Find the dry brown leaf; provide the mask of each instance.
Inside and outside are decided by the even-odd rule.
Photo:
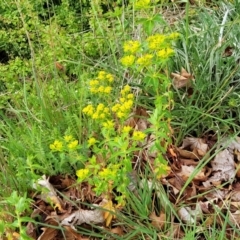
[[[229,213],[229,221],[236,226],[238,226],[239,229],[240,225],[240,210],[237,210],[237,211],[233,213]]]
[[[181,225],[178,223],[174,223],[173,221],[172,226],[172,227],[171,231],[168,231],[167,234],[167,239],[171,239],[175,240],[182,239],[184,238],[185,234],[181,228]],[[162,232],[159,237],[159,239],[162,239]]]
[[[66,231],[65,231],[64,235],[65,233],[65,238],[68,240],[89,240],[89,238],[82,238],[82,236],[70,227],[68,226],[66,226],[64,227]]]
[[[188,185],[190,186],[187,186],[184,192],[185,197],[183,198],[188,199],[189,199],[193,197],[196,197],[197,193],[196,187],[194,183],[192,181],[192,186]]]
[[[42,192],[41,196],[40,196],[43,201],[48,202],[49,202],[55,206],[56,209],[57,207],[59,211],[64,212],[63,208],[63,204],[62,200],[58,197],[56,192],[54,188],[49,181],[49,178],[46,178],[45,174],[44,176],[43,174],[42,178],[37,181],[38,182],[34,184],[34,188],[37,189],[38,189],[40,185]]]
[[[199,160],[199,156],[194,153],[190,151],[179,148],[176,148],[179,153],[180,156],[184,158]]]
[[[160,213],[160,216],[157,216],[155,212],[152,212],[149,217],[152,222],[151,223],[154,227],[160,230],[163,229],[166,222],[166,214],[163,212]]]
[[[216,155],[214,159],[211,163],[213,172],[213,176],[211,176],[206,182],[202,182],[205,187],[209,187],[212,185],[216,186],[217,185],[221,183],[221,181],[232,181],[235,177],[235,165],[233,153],[231,153],[228,149],[224,149],[226,150],[221,151]]]
[[[136,124],[135,129],[136,130],[143,131],[147,129],[148,127],[148,123],[146,119],[139,119]]]
[[[195,167],[194,166],[190,166],[182,165],[182,167],[181,172],[180,172],[176,174],[182,178],[182,179],[186,181],[190,176],[192,176],[195,170]],[[203,167],[201,170],[194,174],[194,176],[193,180],[205,181],[206,179],[205,170]]]
[[[74,229],[75,229],[74,226],[76,225],[80,225],[84,223],[91,224],[91,223],[93,224],[104,223],[105,219],[104,218],[104,213],[102,209],[100,209],[103,205],[107,203],[107,200],[103,199],[101,203],[98,205],[94,205],[99,208],[97,208],[93,210],[81,210],[81,209],[74,212],[67,217],[62,220],[61,223],[62,225],[66,226],[70,226]]]
[[[28,236],[33,238],[34,239],[38,238],[37,237],[36,225],[31,222],[28,222],[27,226],[26,227],[26,231]],[[41,211],[42,212],[44,208],[41,204],[37,209],[34,209],[31,215],[32,220],[33,219],[37,216],[40,215]]]
[[[59,62],[55,62],[55,67],[60,71],[64,71],[65,70],[64,66],[60,63]]]
[[[181,220],[186,223],[192,223],[190,224],[197,223],[195,222],[202,218],[203,213],[202,212],[201,207],[199,203],[197,203],[195,207],[195,209],[191,209],[190,207],[183,207],[178,210],[178,213]]]
[[[43,231],[41,235],[39,236],[37,240],[55,240],[55,236],[56,237],[58,233],[58,229],[47,227],[45,228],[41,228],[42,232]],[[59,225],[54,221],[51,222],[48,222],[48,224],[55,226]]]
[[[230,205],[236,207],[234,208],[239,209],[240,207],[240,202],[230,202]],[[231,200],[232,200],[232,199],[231,198]]]
[[[240,189],[234,189],[232,192],[231,196],[231,200],[234,201],[238,201],[240,204]]]
[[[193,75],[189,73],[183,68],[181,68],[181,72],[179,73],[171,73],[171,77],[173,78],[173,86],[177,88],[178,89],[184,87],[190,87],[192,85],[192,81],[194,81],[194,79]]]
[[[110,230],[111,233],[116,234],[120,236],[123,236],[124,234],[123,228],[119,226],[115,227]]]
[[[203,213],[211,214],[210,213],[209,206],[210,202],[208,201],[205,202],[199,201],[200,206]]]
[[[27,229],[26,232],[28,236],[34,239],[36,239],[37,235],[35,223],[34,225],[32,222],[28,222],[26,229]]]
[[[234,157],[235,155],[237,159],[240,163],[240,151],[236,149],[234,151]]]
[[[235,137],[235,139],[229,138],[223,138],[218,145],[218,148],[222,147],[221,146],[225,148],[227,148],[232,150],[236,150],[240,152],[240,137]]]
[[[203,139],[199,138],[197,138],[189,137],[185,139],[184,138],[182,146],[179,148],[183,149],[189,147],[190,147],[191,150],[196,150],[196,151],[199,156],[203,156],[207,153],[208,149],[208,146]]]
[[[181,161],[183,165],[190,166],[196,166],[200,163],[199,162],[192,159],[186,159],[180,158]]]
[[[215,188],[213,188],[213,190],[205,195],[205,198],[209,200],[210,201],[217,200],[221,200],[225,198],[229,193],[230,192],[226,189],[222,189],[222,190]]]
[[[73,185],[76,181],[76,180],[71,178],[71,177],[67,175],[63,178],[61,178],[61,182],[62,188],[68,188]]]
[[[74,228],[74,225],[80,225],[84,223],[90,224],[91,223],[96,224],[105,222],[104,221],[102,210],[98,209],[94,209],[96,210],[79,210],[74,212],[64,219],[61,223],[61,224],[66,226],[70,226]]]
[[[172,187],[172,189],[175,195],[177,195],[182,188],[184,184],[184,181],[182,181],[178,178],[174,177],[175,178],[171,178],[167,180],[164,180],[163,183],[167,183],[165,184],[169,187]]]
[[[145,130],[147,128],[148,122],[145,120],[143,119],[147,119],[149,116],[149,115],[146,110],[146,109],[141,107],[137,107],[134,111],[130,118],[127,118],[129,119],[125,121],[125,125],[128,126],[132,127],[134,129]],[[142,119],[143,121],[143,122],[141,121]]]

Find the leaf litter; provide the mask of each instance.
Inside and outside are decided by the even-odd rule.
[[[154,135],[148,135],[141,151],[137,152],[133,160],[134,172],[129,174],[130,181],[129,190],[137,196],[137,188],[144,189],[149,188],[152,192],[153,208],[149,211],[148,220],[156,230],[162,231],[171,224],[172,232],[165,234],[172,239],[182,239],[185,235],[182,224],[191,224],[196,226],[199,234],[204,231],[203,222],[206,227],[216,224],[220,227],[224,220],[223,216],[229,215],[229,224],[233,226],[240,226],[240,183],[239,179],[240,175],[240,138],[226,138],[218,143],[215,139],[188,137],[183,140],[182,146],[178,147],[170,145],[165,156],[171,169],[166,175],[156,181],[152,178],[147,179],[136,170],[140,165],[140,169],[148,163],[154,172],[152,163],[157,154],[151,151],[151,147],[155,139]],[[60,175],[48,177],[44,176],[36,182],[34,186],[41,193],[33,196],[34,202],[31,218],[35,219],[37,223],[27,223],[27,233],[32,239],[41,240],[71,239],[75,240],[100,239],[78,233],[78,227],[80,226],[88,231],[100,231],[99,228],[111,234],[124,237],[128,230],[121,222],[117,217],[124,207],[114,205],[114,198],[108,199],[104,196],[97,197],[89,184],[86,182],[79,184],[73,177]],[[141,130],[148,128],[150,124],[140,117],[147,114],[143,109],[138,109],[139,118],[131,118],[126,124]],[[156,198],[160,200],[161,210],[157,210],[154,204]],[[169,203],[175,212],[175,214],[169,214]],[[226,233],[230,236],[232,231],[230,226]],[[161,191],[165,192],[165,198]],[[217,213],[217,219],[213,216]],[[93,226],[98,226],[97,230]]]

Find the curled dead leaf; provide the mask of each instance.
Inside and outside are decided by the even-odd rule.
[[[38,187],[42,188],[41,199],[46,202],[49,202],[55,206],[56,209],[57,207],[59,211],[64,212],[62,200],[59,198],[56,192],[56,191],[49,181],[49,178],[45,178],[47,177],[44,175],[32,186],[36,189],[40,188]]]
[[[82,236],[70,227],[68,226],[66,226],[64,227],[65,231],[65,238],[68,240],[89,240],[89,238],[82,238]]]
[[[58,69],[60,71],[64,71],[65,70],[64,66],[60,63],[59,62],[55,62],[55,66],[57,70]]]
[[[55,228],[54,227],[54,226],[58,226],[58,223],[57,222],[53,220],[49,220],[48,223],[48,224],[53,226],[52,228],[50,227],[45,227],[40,229],[43,231],[41,235],[39,236],[37,240],[55,240],[55,238],[57,235],[59,230]]]
[[[202,157],[206,154],[208,150],[208,146],[203,139],[199,138],[187,137],[189,138],[184,139],[183,142],[182,146],[179,148],[184,149],[188,147],[193,151],[195,150],[195,153]]]
[[[205,187],[209,187],[212,185],[216,186],[222,183],[220,182],[223,181],[231,181],[234,179],[235,175],[235,165],[233,153],[227,149],[224,150],[217,153],[214,159],[211,163],[213,172],[213,174],[206,182],[202,182]]]
[[[203,167],[200,171],[196,171],[196,168],[194,166],[190,166],[182,165],[182,167],[181,172],[177,173],[178,177],[179,175],[183,180],[187,180],[189,177],[194,175],[193,180],[204,181],[206,180],[205,170]]]
[[[238,226],[239,229],[240,225],[240,210],[237,210],[233,213],[229,213],[229,220],[233,225]]]
[[[149,217],[152,222],[151,223],[154,227],[160,230],[163,229],[166,222],[166,214],[163,212],[162,211],[158,217],[155,212],[152,212]]]
[[[95,205],[97,208],[93,210],[83,210],[81,209],[74,212],[65,218],[61,221],[61,225],[67,226],[71,226],[74,230],[75,229],[74,225],[80,225],[84,223],[91,224],[95,224],[104,223],[105,219],[104,216],[105,212],[104,212],[102,208],[108,201],[105,199],[103,199],[101,203],[99,205]],[[105,216],[107,219],[108,217],[109,216]]]
[[[116,226],[118,227],[115,227],[110,230],[112,234],[113,233],[119,235],[119,236],[123,236],[124,234],[123,228],[120,226]]]
[[[193,75],[189,73],[183,68],[181,68],[181,72],[179,73],[171,73],[171,77],[173,78],[173,86],[177,88],[178,89],[183,87],[187,87],[187,88],[191,86],[192,85],[192,81],[194,81],[194,79]]]
[[[178,151],[180,156],[184,158],[191,159],[199,160],[199,156],[193,152],[179,148],[177,148],[177,152]]]
[[[61,223],[61,224],[66,226],[70,226],[74,228],[74,225],[80,225],[84,223],[88,223],[88,224],[92,223],[96,224],[105,222],[104,221],[104,218],[102,212],[102,210],[98,209],[94,209],[96,210],[79,210],[74,212],[64,219]]]
[[[201,207],[199,203],[197,203],[195,207],[195,209],[191,209],[190,207],[181,207],[178,212],[180,218],[183,222],[188,223],[192,223],[190,224],[196,223],[197,220],[201,219],[203,213],[202,212]]]

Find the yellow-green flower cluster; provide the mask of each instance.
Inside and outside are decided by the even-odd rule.
[[[134,131],[132,136],[133,140],[137,141],[141,141],[145,139],[146,135],[146,134],[140,131]]]
[[[132,127],[128,126],[124,126],[122,130],[122,133],[129,133],[132,129]]]
[[[61,141],[57,140],[55,140],[54,143],[50,144],[49,146],[52,151],[62,151],[63,149],[63,143]]]
[[[64,139],[66,142],[71,142],[69,141],[73,140],[73,136],[71,135],[66,135],[65,134]]]
[[[178,38],[179,34],[175,32],[172,33],[168,35],[160,34],[156,34],[152,35],[147,38],[145,43],[142,44],[141,42],[135,40],[131,40],[124,43],[123,48],[125,54],[120,60],[121,64],[125,67],[131,67],[135,64],[139,67],[141,68],[146,67],[153,65],[155,61],[159,62],[159,59],[164,61],[170,57],[174,54],[174,51],[172,47],[172,42]],[[137,1],[142,3],[145,1]]]
[[[94,137],[92,137],[88,139],[88,146],[90,146],[94,145],[97,141]]]
[[[117,177],[117,173],[119,169],[120,165],[118,164],[112,164],[114,165],[110,165],[106,168],[103,168],[102,170],[98,172],[98,176],[103,179],[106,180],[113,180]]]
[[[135,3],[135,8],[138,9],[142,9],[147,8],[150,4],[150,0],[137,0]]]
[[[81,170],[77,170],[76,173],[77,176],[80,181],[82,181],[88,177],[89,175],[89,169],[79,169]]]
[[[105,129],[109,129],[109,130],[113,129],[115,124],[114,124],[113,120],[108,120],[104,122],[103,121],[102,125]]]
[[[165,177],[163,176],[167,176],[170,172],[171,170],[170,165],[169,167],[167,163],[162,163],[156,162],[154,163],[155,167],[154,171],[155,173],[157,178],[160,178],[158,179]]]
[[[135,56],[133,55],[127,55],[123,57],[120,59],[120,63],[121,62],[123,66],[128,67],[132,66],[134,64],[135,60]]]
[[[75,150],[78,145],[78,141],[76,140],[72,141],[71,142],[67,144],[68,149],[73,150],[74,148]]]
[[[168,47],[160,50],[156,53],[158,57],[163,58],[161,59],[166,59],[173,55],[174,55],[174,50],[172,48]]]
[[[140,42],[135,40],[136,41],[131,40],[126,42],[125,42],[123,46],[124,52],[127,53],[134,54],[139,50],[141,45]]]
[[[171,40],[175,40],[179,38],[180,34],[176,32],[172,32],[172,33],[168,35],[168,39]]]
[[[152,55],[154,54],[145,54],[143,55],[136,60],[138,61],[136,61],[138,65],[145,67],[146,67],[152,64],[152,60],[154,56]]]
[[[98,120],[104,120],[108,118],[110,113],[110,111],[109,107],[106,107],[103,103],[99,103],[95,108],[92,104],[87,105],[85,108],[83,108],[82,112],[93,119]]]
[[[171,46],[171,42],[179,37],[179,34],[174,32],[168,35],[158,34],[157,34],[150,36],[147,39],[149,49],[155,52],[156,52],[157,57],[158,57],[161,59],[166,59],[170,57],[174,54],[174,51]]]
[[[134,96],[131,92],[131,89],[129,85],[125,85],[123,89],[120,91],[121,95],[119,99],[119,102],[113,105],[112,110],[112,112],[116,114],[116,115],[119,119],[123,119],[127,117],[128,117],[129,114],[132,108],[133,104]]]
[[[64,141],[56,140],[51,144],[50,143],[49,147],[52,151],[59,152],[60,152],[66,149],[67,150],[75,150],[77,148],[78,144],[78,140],[74,139],[72,135],[66,135],[62,138],[64,138]]]
[[[156,35],[152,35],[147,38],[147,40],[148,46],[150,50],[158,50],[162,48],[164,44],[165,45],[166,44],[167,36],[162,34],[154,34]]]
[[[96,78],[89,81],[89,88],[91,93],[98,94],[109,94],[112,92],[112,88],[111,84],[113,83],[114,79],[113,75],[104,71],[100,71],[98,74],[98,75]]]

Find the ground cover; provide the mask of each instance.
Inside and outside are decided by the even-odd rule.
[[[1,149],[0,231],[2,239],[184,239],[239,239],[239,154],[240,150],[239,129],[239,62],[238,29],[240,4],[236,1],[206,2],[202,1],[182,2],[150,1],[61,1],[46,2],[29,0],[24,2],[0,3],[0,8],[3,13],[1,21],[1,48],[0,123]]]

